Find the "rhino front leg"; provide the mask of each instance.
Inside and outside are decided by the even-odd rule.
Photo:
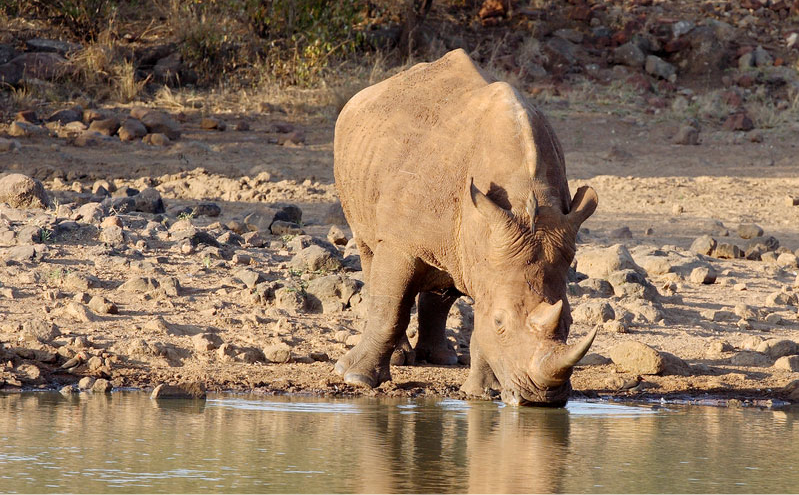
[[[489,364],[482,356],[479,348],[472,339],[470,354],[471,354],[471,359],[470,371],[467,379],[460,388],[461,391],[471,396],[486,398],[491,397],[491,390],[497,391],[501,390],[501,386]]]
[[[411,286],[415,268],[415,261],[385,248],[377,248],[372,259],[369,280],[368,321],[360,342],[336,363],[334,371],[343,378],[346,383],[357,386],[374,387],[385,381],[390,380],[390,358],[401,337],[405,333],[410,317],[410,311],[415,295]]]
[[[418,301],[419,327],[418,331],[419,335],[415,350],[416,360],[424,360],[431,364],[450,365],[457,364],[457,356],[446,336],[446,321],[450,309],[461,294],[455,290],[448,290],[439,294],[431,292],[420,292]]]

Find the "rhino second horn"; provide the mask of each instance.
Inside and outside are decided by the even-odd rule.
[[[528,318],[528,322],[532,328],[546,335],[553,335],[559,324],[563,305],[563,301],[558,299],[554,304],[550,304],[543,300],[533,311]]]
[[[548,353],[539,360],[537,369],[532,370],[533,379],[537,385],[552,388],[562,385],[567,381],[569,376],[569,372],[587,353],[595,338],[599,327],[597,325],[589,334],[576,344],[570,345],[564,345],[556,350]]]

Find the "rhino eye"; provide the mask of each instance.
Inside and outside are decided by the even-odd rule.
[[[505,316],[504,312],[497,312],[494,316],[493,320],[496,331],[500,333],[504,332],[505,320]]]

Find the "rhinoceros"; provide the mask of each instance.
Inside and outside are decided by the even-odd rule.
[[[577,344],[566,344],[572,319],[567,298],[568,270],[575,254],[577,229],[595,210],[598,200],[594,189],[584,186],[570,197],[561,145],[546,118],[509,84],[493,80],[460,48],[431,63],[422,63],[357,93],[343,108],[334,127],[334,176],[341,203],[359,250],[368,294],[367,323],[360,342],[336,362],[334,370],[348,384],[372,388],[390,379],[390,358],[403,340],[417,294],[418,324],[417,358],[440,364],[455,364],[456,357],[445,336],[446,315],[457,298],[466,295],[474,300],[475,324],[470,343],[470,372],[461,390],[470,395],[486,397],[492,391],[500,391],[504,402],[515,405],[564,405],[569,397],[571,370],[592,345],[596,328]]]

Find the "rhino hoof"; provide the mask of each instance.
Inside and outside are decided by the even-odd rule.
[[[360,387],[370,388],[374,388],[375,384],[375,380],[369,376],[360,373],[356,373],[352,372],[344,375],[344,382],[350,385]]]

